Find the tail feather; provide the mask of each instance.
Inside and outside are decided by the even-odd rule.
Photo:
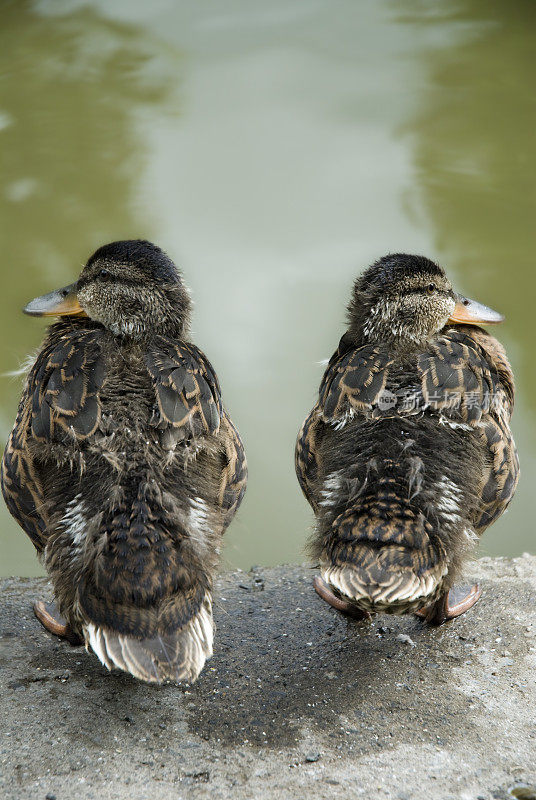
[[[183,629],[175,632],[142,639],[118,633],[103,627],[90,623],[85,626],[84,633],[87,649],[91,648],[104,666],[109,669],[118,668],[146,682],[159,683],[166,681],[195,681],[208,658],[212,656],[213,632],[212,603],[210,595],[207,593],[198,612]]]
[[[390,514],[383,518],[356,509],[343,513],[334,521],[321,553],[321,573],[324,580],[342,595],[359,605],[363,610],[405,613],[433,600],[439,593],[449,570],[449,562],[444,545],[436,535],[432,526],[422,513],[411,511],[407,508],[395,510],[391,505]]]
[[[325,478],[318,526],[311,549],[313,556],[319,560],[323,579],[337,592],[366,611],[382,611],[401,615],[435,601],[443,591],[450,589],[470,543],[462,490],[458,480],[450,479],[440,472],[425,471],[422,459],[404,454],[411,443],[408,439],[397,458],[375,456],[366,462],[330,473]]]
[[[434,572],[420,576],[408,569],[388,572],[381,581],[372,582],[369,574],[361,569],[359,565],[330,566],[321,570],[321,574],[324,580],[342,595],[351,600],[365,610],[388,611],[392,613],[404,613],[413,608],[418,608],[434,598],[448,570],[443,563]]]

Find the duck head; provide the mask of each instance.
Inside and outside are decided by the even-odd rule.
[[[128,240],[110,243],[98,249],[89,259],[76,283],[34,299],[25,307],[24,312],[36,316],[65,316],[88,317],[104,326],[116,335],[142,339],[157,334],[180,337],[188,325],[191,305],[188,291],[175,264],[159,247],[145,240]]]
[[[422,256],[395,254],[383,257],[369,268],[356,280],[348,310],[350,333],[372,342],[386,342],[393,346],[408,347],[423,344],[449,324],[492,324],[501,322],[504,318],[492,309],[456,293],[444,272],[437,264]]]

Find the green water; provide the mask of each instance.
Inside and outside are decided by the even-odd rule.
[[[112,239],[140,237],[156,240],[182,266],[195,300],[194,337],[217,367],[227,405],[246,442],[251,480],[242,510],[228,532],[223,564],[243,566],[300,560],[312,519],[293,474],[293,448],[297,429],[312,404],[322,371],[319,361],[331,355],[343,330],[344,307],[354,276],[368,263],[389,251],[421,252],[441,262],[461,291],[506,313],[507,322],[497,331],[508,350],[517,377],[518,397],[514,426],[522,463],[523,479],[510,511],[484,536],[481,553],[512,555],[536,550],[532,524],[536,444],[535,436],[534,303],[536,107],[535,92],[536,5],[530,0],[391,1],[387,0],[229,0],[219,3],[202,0],[92,0],[4,0],[0,33],[1,249],[0,372],[12,370],[40,343],[44,325],[19,313],[28,298],[74,280],[90,252]],[[40,572],[31,545],[2,505],[0,512],[1,572],[28,575]],[[0,378],[0,435],[5,442],[15,414],[21,379]]]

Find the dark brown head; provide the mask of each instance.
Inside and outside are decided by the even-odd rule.
[[[364,272],[355,282],[351,301],[348,307],[350,332],[369,341],[386,342],[404,347],[422,344],[450,324],[486,324],[502,322],[503,317],[491,309],[456,293],[441,267],[425,257],[405,254],[396,254],[383,257]]]
[[[176,266],[160,248],[150,242],[142,240],[116,241],[100,248],[91,256],[76,283],[31,301],[24,310],[28,314],[42,316],[86,316],[101,324],[118,336],[127,336],[137,339],[147,338],[155,334],[166,334],[176,337],[181,336],[188,325],[191,305],[188,291]]]

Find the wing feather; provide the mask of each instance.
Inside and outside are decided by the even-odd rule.
[[[373,345],[366,345],[359,347],[348,347],[345,337],[343,337],[338,349],[332,358],[322,380],[319,393],[319,402],[324,420],[334,420],[348,412],[369,412],[380,398],[386,386],[389,375],[389,369],[393,362],[386,349]]]
[[[319,449],[327,426],[343,424],[346,419],[355,415],[374,416],[377,410],[377,405],[386,386],[392,361],[385,349],[367,344],[358,348],[345,333],[330,361],[322,379],[319,391],[319,399],[304,422],[298,434],[295,453],[295,465],[297,477],[304,495],[315,511],[318,511],[318,488],[316,484],[321,472]]]
[[[315,507],[315,498],[318,493],[317,479],[322,470],[319,458],[320,444],[327,428],[343,426],[350,418],[366,420],[386,416],[423,413],[437,417],[438,421],[470,426],[480,439],[485,456],[485,466],[480,487],[481,507],[474,528],[480,533],[503,513],[514,494],[519,474],[519,461],[510,428],[514,397],[514,382],[509,362],[500,343],[480,328],[473,326],[456,326],[435,337],[427,348],[416,356],[411,363],[396,361],[380,346],[367,345],[357,347],[344,335],[326,370],[321,383],[318,402],[305,421],[299,434],[296,449],[296,470],[300,484],[308,501]],[[387,406],[382,401],[382,395],[388,399]]]
[[[172,449],[180,441],[192,441],[204,436],[218,433],[223,413],[219,383],[211,364],[201,351],[191,343],[181,342],[170,342],[160,337],[146,356],[146,365],[154,386],[156,398],[156,405],[153,424],[163,432],[162,442],[166,449]]]
[[[29,536],[39,552],[45,546],[47,537],[47,522],[40,481],[35,465],[35,443],[47,443],[64,442],[66,438],[84,440],[96,430],[100,417],[100,406],[98,395],[104,376],[100,342],[102,332],[98,329],[80,329],[61,322],[53,326],[28,375],[19,406],[17,417],[3,456],[1,474],[2,490],[10,512]]]
[[[219,495],[219,502],[224,512],[224,529],[230,524],[242,501],[246,489],[248,473],[244,446],[238,431],[225,411],[223,411],[222,422],[225,431],[224,435],[226,463],[222,472]]]

